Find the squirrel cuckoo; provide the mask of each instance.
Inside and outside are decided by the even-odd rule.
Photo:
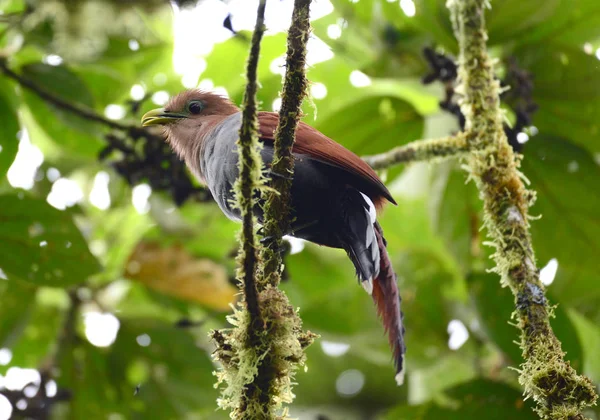
[[[301,121],[297,128],[293,152],[295,164],[291,193],[291,225],[289,234],[324,246],[344,249],[353,263],[360,282],[373,299],[384,324],[394,356],[397,383],[402,384],[405,347],[403,322],[396,279],[386,248],[382,230],[376,219],[376,209],[381,209],[386,201],[396,204],[388,190],[370,166],[353,153]],[[177,95],[163,108],[147,112],[142,119],[142,126],[161,125],[167,141],[198,179],[207,185],[221,210],[231,219],[240,220],[239,210],[232,207],[233,194],[232,187],[238,176],[238,156],[236,145],[242,120],[242,113],[230,100],[212,93],[198,90],[188,90]],[[278,114],[271,112],[258,112],[259,136],[263,146],[261,153],[264,164],[269,167],[273,157],[274,132],[278,123]],[[262,221],[262,209],[257,205],[256,214],[258,221]]]

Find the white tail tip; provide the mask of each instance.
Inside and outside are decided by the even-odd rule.
[[[403,370],[396,374],[395,379],[398,386],[402,386],[404,382],[404,368]]]
[[[372,295],[373,289],[373,282],[371,278],[368,279],[360,282],[365,291],[370,295]]]

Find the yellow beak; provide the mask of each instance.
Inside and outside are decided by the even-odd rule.
[[[179,119],[186,118],[187,115],[165,111],[164,108],[159,108],[150,111],[144,114],[141,121],[142,126],[163,125],[171,124]]]

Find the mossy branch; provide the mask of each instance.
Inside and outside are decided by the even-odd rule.
[[[487,53],[484,8],[490,4],[485,0],[449,0],[448,4],[451,14],[454,30],[460,46],[459,73],[461,84],[457,91],[463,94],[461,109],[466,118],[467,141],[471,151],[466,160],[470,179],[475,181],[484,204],[484,223],[496,249],[493,257],[496,263],[495,271],[501,276],[501,282],[510,288],[515,298],[516,306],[515,316],[521,333],[521,348],[525,359],[521,367],[519,380],[524,388],[526,397],[532,397],[537,404],[536,412],[544,419],[583,419],[582,410],[596,403],[597,396],[593,385],[589,379],[579,375],[564,359],[564,352],[550,325],[551,307],[544,295],[544,288],[540,281],[529,230],[528,208],[534,198],[534,193],[525,188],[518,168],[519,162],[508,142],[502,126],[503,118],[499,101],[500,84],[494,77],[493,65]]]
[[[282,104],[279,114],[279,123],[275,133],[274,148],[274,155],[270,171],[272,189],[277,192],[269,193],[264,207],[265,217],[264,229],[265,235],[269,240],[267,246],[263,247],[264,273],[265,285],[277,286],[280,280],[282,263],[280,253],[282,235],[289,230],[290,222],[290,196],[294,166],[292,147],[295,140],[295,131],[301,116],[301,107],[302,101],[306,95],[307,81],[305,74],[306,58],[306,47],[310,31],[309,10],[311,0],[295,0],[291,26],[288,33],[287,43],[286,73],[283,87]]]
[[[436,139],[418,140],[395,148],[380,154],[369,156],[364,156],[363,159],[368,164],[375,169],[384,169],[399,164],[420,161],[433,161],[439,159],[465,156],[469,151],[466,133],[458,133],[457,135]]]
[[[263,182],[260,172],[261,165],[260,146],[257,136],[256,72],[261,39],[264,29],[264,12],[266,0],[260,1],[247,69],[247,83],[243,109],[243,118],[238,146],[240,175],[235,187],[237,204],[241,211],[243,224],[238,262],[238,279],[243,283],[244,299],[242,305],[228,318],[234,329],[215,331],[211,335],[217,346],[214,357],[224,366],[217,374],[220,382],[226,384],[219,402],[220,407],[231,410],[231,419],[270,419],[288,417],[283,404],[294,400],[291,390],[293,374],[305,361],[304,348],[311,344],[315,336],[311,333],[302,331],[300,319],[284,293],[278,289],[281,263],[279,248],[282,233],[287,227],[286,223],[289,218],[289,198],[293,165],[291,149],[300,112],[300,106],[306,87],[304,68],[309,25],[308,8],[311,0],[296,0],[288,41],[288,67],[284,89],[282,112],[275,142],[275,153],[271,173],[283,176],[273,176],[270,191],[277,191],[268,198],[265,213],[265,231],[275,239],[270,247],[259,248],[254,233],[255,219],[253,213],[256,204],[254,194]]]

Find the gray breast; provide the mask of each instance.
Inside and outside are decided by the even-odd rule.
[[[204,150],[200,157],[200,169],[212,194],[220,208],[230,219],[239,220],[239,212],[233,209],[229,202],[229,198],[232,197],[231,190],[238,175],[238,157],[236,143],[239,136],[239,129],[241,125],[242,116],[241,111],[228,117],[211,132],[205,138],[203,146]]]

